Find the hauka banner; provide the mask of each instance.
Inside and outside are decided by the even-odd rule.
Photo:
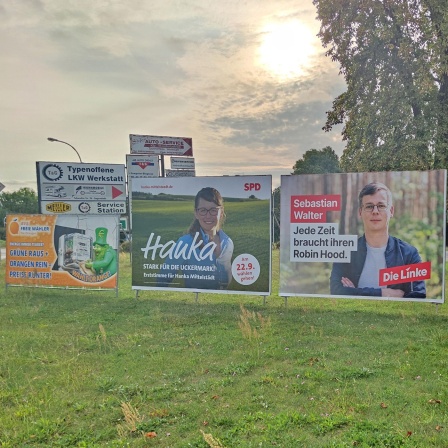
[[[270,294],[271,262],[271,176],[226,176],[214,177],[132,179],[131,190],[133,243],[132,248],[132,289],[173,289],[185,291],[235,293],[266,295]]]

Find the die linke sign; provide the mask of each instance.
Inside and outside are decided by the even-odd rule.
[[[36,162],[38,186],[38,194],[41,213],[46,214],[126,214],[126,191],[125,166],[118,164],[71,163],[59,162]]]
[[[131,154],[167,155],[182,156],[193,156],[192,138],[155,136],[130,134],[130,150]]]

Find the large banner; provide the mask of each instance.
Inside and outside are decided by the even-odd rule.
[[[6,220],[6,284],[29,286],[103,288],[117,288],[118,278],[118,246],[119,216],[91,216],[67,215],[63,216],[51,215],[33,215],[9,214]]]
[[[442,303],[444,298],[446,170],[418,172],[392,172],[281,176],[280,292],[280,296],[319,296],[419,301]]]
[[[132,289],[173,289],[185,291],[223,292],[268,295],[271,289],[271,176],[217,177],[133,179],[131,184],[132,220]]]

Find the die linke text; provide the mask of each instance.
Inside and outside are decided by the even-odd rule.
[[[380,270],[379,286],[385,286],[395,284],[406,283],[430,279],[431,275],[431,262],[424,262],[413,264],[394,267]]]

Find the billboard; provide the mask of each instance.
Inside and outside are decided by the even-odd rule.
[[[26,286],[101,288],[117,288],[119,216],[85,216],[69,215],[65,216],[49,215],[39,215],[11,214],[6,217],[6,284]]]
[[[281,176],[280,292],[281,296],[318,296],[420,301],[442,303],[444,298],[446,169],[433,171],[361,173]]]
[[[40,210],[42,214],[122,214],[126,213],[126,195],[125,166],[116,164],[73,163],[57,162],[36,162],[38,191]]]
[[[192,138],[158,136],[142,135],[130,134],[130,150],[131,154],[167,155],[182,156],[193,156]]]
[[[236,176],[232,177],[214,177],[133,179],[131,191],[132,229],[133,234],[132,255],[132,289],[174,289],[184,291],[234,293],[268,295],[271,289],[271,176]]]

